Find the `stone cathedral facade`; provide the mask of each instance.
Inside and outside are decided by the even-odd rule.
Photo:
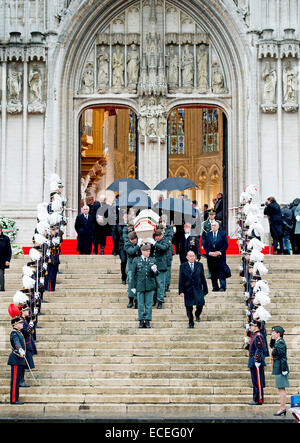
[[[27,242],[31,239],[37,204],[49,198],[49,174],[56,171],[64,181],[68,207],[78,210],[87,193],[100,193],[115,179],[125,175],[140,178],[153,189],[158,182],[170,175],[188,176],[198,183],[204,199],[201,203],[210,203],[218,191],[224,192],[229,233],[234,234],[233,209],[245,184],[257,184],[261,201],[272,195],[280,202],[287,203],[298,197],[300,192],[299,101],[300,0],[1,0],[0,5],[0,80],[1,89],[0,128],[0,214],[17,220],[20,230],[18,242]],[[76,211],[69,214],[68,236],[73,237]]]

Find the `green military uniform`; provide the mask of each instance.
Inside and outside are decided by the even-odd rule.
[[[211,232],[211,222],[217,222],[219,225],[219,229],[222,230],[222,222],[218,220],[213,220],[207,219],[207,220],[203,222],[202,227],[202,236],[203,236],[207,233]]]
[[[140,255],[140,246],[137,244],[133,244],[129,239],[125,244],[124,246],[127,256],[126,270],[128,281],[128,296],[129,300],[134,298],[136,302],[137,301],[137,297],[136,293],[134,294],[131,290],[135,288],[134,284],[133,275],[133,263],[134,259]]]
[[[139,257],[134,259],[132,265],[133,280],[133,284],[136,291],[138,303],[138,318],[140,322],[144,320],[148,322],[152,320],[152,311],[153,299],[155,292],[157,284],[156,283],[156,276],[158,272],[154,272],[151,268],[152,266],[157,264],[155,259],[152,257],[147,258]]]
[[[168,268],[168,252],[170,249],[170,241],[164,236],[160,241],[156,241],[152,247],[151,255],[156,261],[157,266],[159,273],[156,278],[157,282],[157,294],[158,308],[161,308],[164,301],[166,285],[166,281]]]

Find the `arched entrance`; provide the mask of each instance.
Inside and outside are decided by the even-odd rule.
[[[183,192],[186,198],[192,201],[196,201],[201,211],[204,210],[204,204],[213,209],[215,203],[215,199],[220,192],[224,195],[224,200],[222,220],[226,227],[227,219],[228,196],[227,192],[228,186],[227,180],[228,176],[227,148],[228,144],[227,135],[227,118],[225,113],[221,107],[203,104],[199,105],[179,105],[171,110],[168,117],[168,175],[176,177],[185,177],[190,179],[198,185],[198,189],[190,189]],[[172,194],[176,197],[182,193],[175,190]]]
[[[80,142],[79,169],[80,188],[79,191],[79,208],[86,203],[86,198],[91,195],[97,200],[100,195],[105,193],[106,188],[114,181],[122,177],[137,178],[138,174],[137,168],[138,162],[138,142],[137,119],[136,113],[130,107],[118,105],[103,105],[101,106],[90,106],[82,111],[79,121]],[[114,194],[106,196],[112,200]]]

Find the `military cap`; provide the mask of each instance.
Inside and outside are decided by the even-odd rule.
[[[216,211],[214,209],[210,209],[208,212],[209,215],[216,215]]]
[[[145,244],[141,246],[141,250],[144,251],[152,250],[151,249],[151,245],[149,244]]]
[[[273,328],[272,326],[272,331],[279,333],[284,334],[285,330],[280,326],[274,326]]]

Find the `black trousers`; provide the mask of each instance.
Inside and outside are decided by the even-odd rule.
[[[193,306],[186,306],[186,310],[188,319],[189,319],[189,323],[190,325],[194,325],[193,308]],[[200,316],[202,312],[203,308],[203,306],[201,305],[197,305],[196,307],[195,314],[196,318]]]
[[[253,400],[254,402],[262,404],[264,401],[264,393],[263,389],[265,386],[265,380],[264,367],[260,366],[258,369],[254,368],[250,369],[253,388]]]
[[[1,292],[5,291],[5,281],[4,277],[5,271],[4,269],[0,269],[0,290]]]
[[[56,283],[58,268],[58,264],[54,265],[51,263],[49,263],[48,266],[48,272],[47,279],[46,283],[45,288],[47,291],[51,292],[55,291]]]
[[[11,374],[10,395],[10,401],[11,403],[15,403],[19,398],[19,385],[22,377],[23,367],[24,366],[18,365],[14,365],[12,366],[11,367]]]

